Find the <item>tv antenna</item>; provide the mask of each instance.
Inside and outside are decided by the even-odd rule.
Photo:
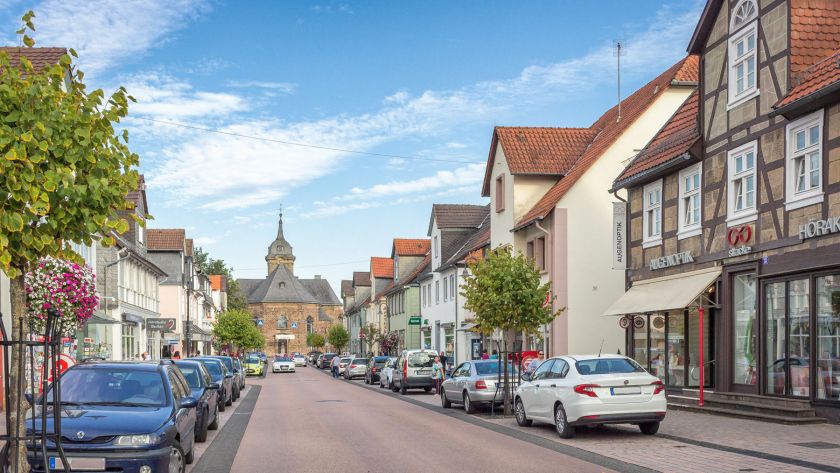
[[[617,117],[616,122],[619,122],[621,118],[621,88],[620,59],[622,55],[626,55],[626,51],[625,40],[618,39],[613,41],[613,54],[617,60],[617,102],[618,100]]]

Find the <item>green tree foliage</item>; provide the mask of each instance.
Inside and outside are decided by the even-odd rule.
[[[346,346],[349,341],[349,334],[343,325],[336,324],[331,326],[328,331],[327,340],[337,353],[341,353],[343,348]]]
[[[475,313],[475,320],[478,330],[487,335],[501,331],[507,352],[511,352],[516,333],[539,334],[540,327],[551,322],[559,313],[552,310],[551,305],[545,305],[546,295],[550,293],[550,283],[542,284],[539,271],[531,260],[520,254],[514,255],[509,246],[502,246],[489,252],[486,258],[475,261],[469,265],[471,275],[465,277],[462,294],[465,298],[465,308]],[[510,389],[505,389],[503,396],[506,414],[511,414]],[[504,370],[506,382],[510,370]]]
[[[72,65],[77,53],[71,49],[57,63],[36,69],[27,57],[36,43],[29,35],[35,28],[33,23],[34,13],[29,11],[22,18],[23,26],[17,33],[23,46],[9,53],[0,53],[0,192],[0,269],[11,278],[13,334],[17,333],[18,320],[25,315],[25,298],[22,275],[31,263],[46,255],[77,261],[81,258],[71,250],[71,243],[91,244],[98,234],[105,245],[113,244],[112,232],[124,233],[130,224],[119,213],[124,210],[141,224],[147,216],[135,216],[125,195],[137,188],[139,157],[128,149],[128,131],[117,132],[116,126],[128,113],[128,102],[134,100],[122,86],[109,97],[100,89],[88,91],[84,83],[84,74]],[[20,471],[29,471],[22,444],[16,457]],[[11,381],[13,406],[22,386],[13,375]],[[10,412],[13,422],[19,422],[20,412]],[[12,366],[18,356],[13,353]]]
[[[320,349],[325,345],[325,341],[324,336],[318,333],[312,332],[307,335],[307,346],[311,347],[315,349]]]
[[[366,353],[369,355],[374,344],[378,343],[380,338],[380,330],[371,323],[360,328],[360,338],[363,342],[366,349]]]
[[[227,281],[227,302],[229,310],[247,310],[247,300],[245,296],[242,292],[238,282],[233,276],[233,269],[227,266],[224,260],[211,258],[200,246],[195,249],[194,264],[200,269],[202,273],[209,275],[222,275],[226,277]]]
[[[220,314],[213,326],[213,335],[223,344],[235,346],[244,349],[254,349],[263,347],[265,344],[265,338],[256,326],[250,313],[242,310],[229,310]]]

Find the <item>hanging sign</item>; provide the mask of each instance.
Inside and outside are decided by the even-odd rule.
[[[626,203],[622,202],[613,202],[612,248],[613,260],[612,265],[612,269],[617,270],[625,270],[627,267],[626,256],[627,258],[626,237],[626,216],[627,210]]]
[[[632,323],[631,318],[630,316],[624,316],[619,319],[619,324],[620,328],[624,329],[628,328],[631,324]]]

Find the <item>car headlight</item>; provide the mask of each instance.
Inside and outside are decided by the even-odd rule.
[[[147,446],[156,444],[161,441],[161,437],[156,434],[143,434],[139,435],[125,435],[117,437],[114,444],[120,446]]]

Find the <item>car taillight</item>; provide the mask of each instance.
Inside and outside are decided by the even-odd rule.
[[[351,370],[352,368],[356,368],[356,365],[355,364],[351,364],[350,366]]]
[[[372,373],[376,373],[377,372],[377,368],[375,367],[372,368]]]
[[[582,385],[577,385],[573,388],[576,393],[591,397],[598,397],[594,391],[594,387],[595,388],[600,386],[596,384],[580,384]]]
[[[652,383],[651,384],[655,386],[655,388],[653,394],[655,395],[660,393],[664,391],[665,390],[665,386],[664,384],[661,380],[657,380]]]
[[[406,378],[407,378],[407,360],[405,360],[403,366],[403,377]]]
[[[486,390],[487,388],[486,382],[483,380],[479,380],[475,382],[475,389],[478,390]]]

